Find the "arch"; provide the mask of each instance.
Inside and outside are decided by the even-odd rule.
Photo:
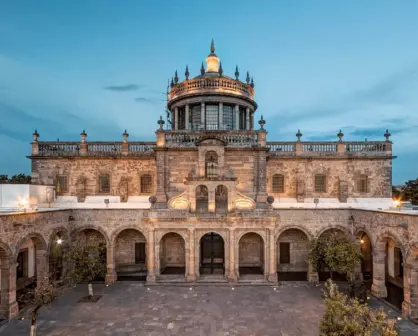
[[[309,232],[306,228],[300,225],[288,225],[279,229],[275,236],[275,241],[277,242],[278,239],[282,233],[288,230],[294,229],[302,231],[308,238],[310,242],[311,241],[314,240],[314,236],[313,233]]]
[[[0,261],[9,260],[13,257],[13,253],[9,246],[5,243],[0,240]]]
[[[195,197],[196,201],[196,212],[199,213],[207,213],[209,208],[209,194],[208,187],[204,185],[198,185],[196,188],[195,193],[196,193]]]
[[[147,234],[147,230],[137,225],[126,225],[117,228],[111,232],[110,231],[109,237],[109,241],[111,245],[114,245],[115,243],[116,238],[122,231],[130,229],[135,230],[143,234],[145,238],[146,242],[148,240],[146,234]]]
[[[216,187],[215,192],[215,211],[219,213],[227,213],[228,211],[228,188],[224,185],[221,184]]]
[[[61,226],[53,230],[49,237],[48,244],[49,268],[49,273],[50,279],[55,280],[59,280],[66,271],[66,265],[63,259],[63,248],[62,250],[63,243],[67,243],[69,239],[68,229]]]
[[[186,241],[185,237],[181,234],[176,232],[166,232],[160,239],[158,244],[159,248],[159,273],[166,275],[186,275],[187,268],[186,267],[187,264]]]
[[[355,236],[358,237],[359,233],[363,232],[364,233],[369,237],[372,250],[374,250],[375,244],[374,236],[366,227],[362,226],[361,227],[357,227],[355,231]]]
[[[47,251],[48,245],[45,239],[42,235],[42,234],[35,232],[31,232],[21,239],[19,241],[16,245],[15,248],[14,259],[16,260],[20,250],[20,247],[24,244],[27,239],[32,239],[32,240],[35,245],[37,250],[40,251]]]
[[[418,241],[414,242],[411,242],[409,246],[409,248],[404,258],[405,262],[405,264],[413,268],[418,270]]]
[[[200,260],[199,267],[199,274],[209,274],[224,275],[225,271],[225,240],[222,235],[215,232],[208,232],[200,236],[199,243],[200,250],[199,253]]]
[[[85,230],[94,230],[99,232],[104,237],[106,244],[106,246],[109,246],[111,242],[109,237],[106,231],[104,231],[101,227],[93,225],[86,225],[76,228],[74,232],[76,235]]]
[[[256,232],[251,231],[242,233],[238,238],[238,269],[240,277],[242,276],[255,275],[264,275],[265,271],[265,243],[264,239],[262,235]]]
[[[286,230],[282,230],[276,240],[277,249],[276,253],[278,280],[281,281],[306,281],[307,279],[309,263],[308,262],[308,257],[310,249],[310,240],[308,234],[299,228],[289,228]]]
[[[329,231],[333,231],[335,230],[340,231],[345,234],[348,235],[350,235],[351,234],[347,228],[343,226],[339,225],[331,225],[323,228],[318,232],[317,233],[315,238],[318,239],[326,232]]]
[[[361,261],[361,273],[363,274],[363,278],[366,283],[369,284],[373,278],[373,248],[372,239],[368,233],[364,230],[358,229],[356,232],[356,237],[360,244],[360,251],[363,257]]]
[[[375,247],[376,251],[383,252],[385,251],[387,239],[391,239],[396,242],[396,244],[401,250],[403,254],[403,256],[407,256],[407,251],[402,241],[396,234],[389,230],[385,230],[379,234],[376,240]]]

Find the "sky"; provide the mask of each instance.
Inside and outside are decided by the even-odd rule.
[[[391,132],[394,154],[398,157],[393,163],[393,184],[399,184],[418,177],[418,0],[361,0],[339,1],[326,0],[272,1],[226,1],[92,0],[57,1],[53,0],[13,0],[0,3],[0,174],[30,173],[30,143],[33,131],[37,128],[41,140],[78,141],[83,128],[88,134],[87,140],[121,141],[123,132],[126,128],[132,140],[154,141],[158,117],[164,114],[167,82],[177,68],[182,81],[186,63],[192,76],[199,74],[201,62],[205,60],[213,38],[226,75],[233,75],[237,64],[243,81],[247,70],[254,79],[258,108],[255,119],[264,116],[269,141],[295,141],[298,128],[303,134],[302,140],[336,140],[339,129],[343,131],[345,140],[383,140],[386,128]]]

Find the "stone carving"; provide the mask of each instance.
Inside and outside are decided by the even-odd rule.
[[[255,209],[256,203],[253,199],[237,191],[236,194],[236,198],[234,201],[234,209],[239,210],[248,210]]]
[[[189,204],[188,195],[186,191],[178,195],[172,197],[168,202],[168,208],[172,210],[186,210],[189,208]]]

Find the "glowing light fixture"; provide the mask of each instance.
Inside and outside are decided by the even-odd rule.
[[[58,238],[56,242],[57,242],[58,245],[61,245],[63,242],[64,241],[60,238]]]
[[[365,242],[364,239],[361,239],[360,242],[362,244]]]

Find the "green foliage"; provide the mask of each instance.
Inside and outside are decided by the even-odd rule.
[[[106,274],[106,248],[104,243],[95,238],[91,238],[87,241],[82,239],[78,239],[72,243],[68,250],[63,253],[64,260],[68,261],[70,265],[70,269],[68,271],[68,275],[70,282],[74,284],[82,282],[86,282],[91,283],[97,276],[104,277]]]
[[[362,304],[356,299],[352,299],[338,291],[337,285],[328,279],[325,286],[325,312],[320,322],[320,336],[369,336],[373,335],[386,336],[397,336],[398,334],[395,328],[395,320],[388,320],[386,315],[382,310],[374,311],[366,304]]]
[[[410,203],[414,205],[418,205],[418,178],[414,180],[410,180],[404,184],[406,185],[402,187],[402,189],[400,195],[401,200],[409,201]]]
[[[314,242],[309,254],[309,261],[314,268],[318,271],[328,270],[348,275],[348,278],[352,278],[356,264],[361,261],[362,256],[355,242],[345,235],[338,233],[332,233],[321,238]]]
[[[30,184],[31,182],[31,176],[29,175],[21,174],[18,174],[14,175],[10,178],[8,178],[8,175],[0,175],[0,184]]]

